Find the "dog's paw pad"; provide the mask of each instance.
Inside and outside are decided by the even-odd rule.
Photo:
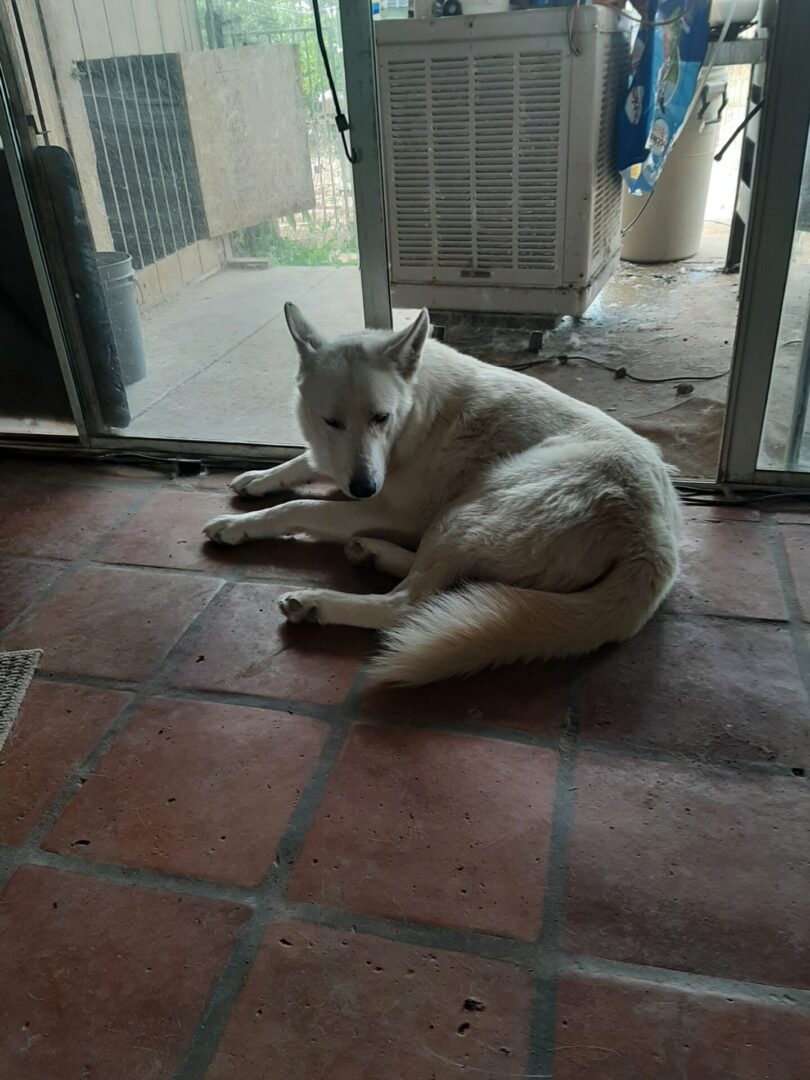
[[[303,595],[287,594],[279,599],[279,607],[282,613],[288,621],[293,623],[318,622],[318,610],[315,601]]]
[[[347,542],[344,549],[346,557],[352,564],[357,565],[372,562],[374,558],[373,552],[369,550],[365,543],[365,541],[359,538],[353,538]]]
[[[245,527],[239,523],[239,518],[230,516],[221,516],[210,521],[203,529],[203,535],[211,542],[228,545],[237,545],[247,539],[247,533]]]

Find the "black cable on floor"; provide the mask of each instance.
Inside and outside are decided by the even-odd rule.
[[[573,360],[582,361],[612,373],[616,379],[626,378],[638,383],[651,384],[664,384],[674,382],[712,381],[724,377],[730,373],[730,369],[710,375],[685,375],[681,374],[668,377],[646,377],[633,374],[624,366],[615,367],[594,358],[579,354],[558,354],[521,364],[509,365],[511,370],[524,371],[556,360],[562,366]]]

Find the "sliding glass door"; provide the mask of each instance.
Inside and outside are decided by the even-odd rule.
[[[332,333],[389,323],[369,5],[321,3],[323,40],[340,96],[360,113],[350,132],[357,164],[353,167],[334,121],[335,110],[308,0],[0,0],[6,128],[7,196],[24,187],[37,247],[33,258],[55,301],[51,326],[70,358],[67,380],[82,413],[85,440],[96,447],[174,448],[194,453],[205,447],[234,456],[267,456],[269,447],[286,453],[300,440],[291,409],[297,358],[282,315],[285,301],[293,300]],[[0,392],[0,437],[45,432],[79,436],[53,342],[48,341],[38,355],[22,336],[33,320],[21,322],[18,370],[7,380],[19,389],[55,384],[55,398],[32,423],[30,404]],[[344,52],[341,13],[352,44],[351,66]]]
[[[748,248],[745,259],[739,321],[721,466],[721,479],[732,483],[802,488],[810,486],[810,424],[808,420],[808,397],[810,393],[810,80],[807,75],[806,47],[810,37],[810,6],[802,0],[780,0],[778,25],[770,50],[762,127],[763,139],[756,170]]]

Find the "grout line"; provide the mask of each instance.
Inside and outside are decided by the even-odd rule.
[[[700,974],[587,956],[563,956],[560,967],[562,973],[614,982],[621,981],[635,981],[670,989],[709,995],[747,999],[760,1004],[783,1004],[798,1005],[805,1009],[810,1008],[810,989],[784,987]]]
[[[257,585],[264,584],[276,585],[289,583],[289,575],[280,568],[278,573],[269,572],[256,573],[251,564],[233,562],[194,567],[151,564],[140,562],[110,561],[86,558],[73,560],[29,555],[9,555],[0,553],[0,563],[23,563],[49,567],[58,571],[68,569],[75,563],[81,562],[85,568],[119,571],[133,571],[151,575],[194,575]],[[302,587],[323,588],[323,582],[313,579],[308,580],[303,575],[298,579]]]
[[[324,907],[312,902],[288,902],[288,917],[304,923],[371,935],[385,940],[410,944],[433,950],[452,952],[509,963],[533,973],[538,970],[537,948],[534,943],[483,932],[417,923],[404,919],[366,915]]]
[[[575,773],[584,698],[584,679],[580,672],[570,683],[565,735],[560,741],[558,765],[541,926],[537,944],[539,970],[535,983],[535,995],[526,1074],[553,1077],[556,1040],[556,1013],[559,973],[559,957],[565,922],[565,906],[571,829],[573,825],[576,786]]]
[[[228,705],[308,717],[329,722],[334,720],[336,706],[265,696],[179,688],[161,679],[156,679],[151,682],[151,696],[171,700]],[[38,672],[34,681],[90,687],[101,690],[113,690],[136,694],[143,684],[116,680],[98,676],[85,676],[69,674]],[[183,636],[184,647],[193,644],[194,637]],[[225,585],[214,597],[220,597],[229,586]],[[195,633],[201,633],[203,628],[195,626]]]
[[[788,624],[798,670],[810,709],[810,627],[803,620],[802,611],[782,532],[777,522],[772,521],[768,530],[770,547],[777,571],[789,617]]]
[[[770,618],[757,616],[722,614],[724,613],[675,611],[662,608],[656,613],[656,617],[667,621],[698,625],[709,623],[714,624],[756,625],[775,628],[784,627],[789,620],[785,618]]]
[[[461,720],[457,722],[437,720],[410,715],[400,717],[372,711],[364,712],[357,719],[357,723],[378,727],[404,728],[451,734],[546,748],[557,750],[565,733],[561,725],[554,734],[536,733],[522,729],[482,724]]]
[[[581,751],[596,754],[640,761],[645,761],[686,766],[692,769],[710,769],[740,775],[795,776],[794,767],[789,764],[771,761],[741,759],[713,758],[709,756],[689,755],[678,751],[655,747],[627,746],[620,742],[612,742],[589,739],[581,739],[579,746]]]
[[[251,907],[255,904],[254,891],[251,887],[227,883],[173,875],[136,866],[128,866],[91,861],[80,856],[57,853],[37,848],[27,851],[23,865],[34,865],[112,883],[145,889],[187,895],[218,902],[226,902]]]
[[[290,908],[284,897],[287,881],[304,838],[314,819],[332,774],[348,737],[349,723],[331,727],[315,768],[290,817],[278,845],[278,854],[263,884],[257,892],[254,912],[237,941],[231,956],[207,1001],[191,1039],[184,1062],[176,1074],[175,1080],[197,1080],[206,1074],[269,926],[276,919],[289,916]],[[350,720],[365,688],[365,672],[359,668],[345,703],[334,710],[345,720]]]

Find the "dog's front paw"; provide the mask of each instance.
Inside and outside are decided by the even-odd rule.
[[[302,593],[295,594],[291,593],[280,597],[279,606],[282,613],[289,622],[294,623],[311,622],[318,623],[318,609],[316,599],[312,594]]]
[[[243,517],[231,515],[224,515],[211,520],[203,529],[203,533],[209,541],[227,545],[238,545],[250,539]]]
[[[267,471],[263,470],[249,471],[241,474],[231,480],[228,486],[235,494],[242,496],[258,497],[265,493]]]

